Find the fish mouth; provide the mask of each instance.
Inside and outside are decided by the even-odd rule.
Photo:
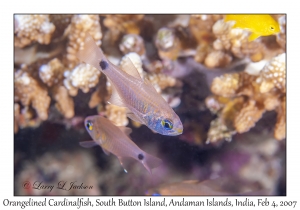
[[[172,133],[168,135],[175,136],[182,134],[183,130],[183,128],[177,128],[179,129],[174,129]]]
[[[179,134],[182,134],[183,130],[182,128],[178,128],[177,130],[176,128],[176,132]]]

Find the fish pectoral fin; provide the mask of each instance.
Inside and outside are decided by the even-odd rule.
[[[125,173],[129,173],[128,172],[125,167],[124,164],[124,158],[120,156],[117,156],[121,165],[122,166]]]
[[[260,38],[260,34],[252,33],[248,38],[249,41],[252,41],[258,38],[259,36]]]
[[[85,141],[79,142],[80,146],[84,147],[85,148],[90,148],[95,146],[99,146],[98,145],[95,141],[91,140],[89,141]]]
[[[121,69],[124,71],[128,74],[135,77],[136,78],[142,80],[142,79],[138,71],[134,65],[133,64],[130,58],[128,57],[124,57],[122,61],[123,61],[122,66],[121,64]]]
[[[108,103],[118,106],[122,107],[126,107],[126,106],[123,102],[116,89],[113,84],[112,84],[110,80],[108,81],[111,83],[112,91],[111,97],[108,101]]]
[[[102,147],[103,152],[107,155],[111,154],[110,153],[109,151],[103,148]]]
[[[118,126],[118,128],[128,136],[129,136],[129,135],[132,131],[132,129],[124,126]]]
[[[128,114],[127,112],[127,117],[128,117],[132,120],[138,122],[142,124],[145,124],[133,113],[129,112]]]

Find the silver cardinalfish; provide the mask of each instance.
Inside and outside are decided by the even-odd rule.
[[[80,145],[86,148],[92,147],[97,145],[101,146],[105,154],[111,153],[117,156],[125,172],[128,172],[124,167],[123,162],[123,158],[131,157],[137,160],[142,163],[147,170],[151,173],[151,169],[159,166],[162,162],[160,159],[153,156],[140,149],[127,135],[130,135],[131,129],[126,127],[120,126],[118,127],[113,124],[107,119],[98,115],[95,116],[90,116],[86,118],[84,123],[86,129],[92,138],[92,141],[86,141],[80,142]]]
[[[78,52],[77,57],[82,61],[93,66],[105,74],[112,85],[112,96],[108,102],[115,105],[128,108],[127,116],[133,120],[146,125],[155,132],[165,135],[173,136],[182,134],[183,130],[183,127],[180,119],[174,111],[156,90],[148,80],[143,80],[135,67],[129,58],[125,58],[125,64],[121,71],[121,69],[110,62],[105,56],[100,48],[95,43],[92,37],[88,34],[87,34],[84,45],[84,49]]]

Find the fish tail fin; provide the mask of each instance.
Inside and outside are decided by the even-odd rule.
[[[96,44],[96,43],[93,38],[89,33],[86,33],[85,39],[84,42],[84,47],[83,49],[78,51],[76,55],[79,59],[80,60],[86,63],[91,65],[100,70],[101,70],[99,63],[101,60],[105,58],[105,57],[101,49]]]
[[[147,153],[145,153],[145,157],[143,161],[142,162],[144,166],[149,172],[151,175],[152,173],[151,169],[155,168],[161,165],[162,161],[162,160]]]

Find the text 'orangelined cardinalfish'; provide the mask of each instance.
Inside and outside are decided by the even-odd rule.
[[[123,164],[123,158],[130,157],[135,159],[142,163],[147,170],[151,173],[151,169],[157,167],[161,164],[161,160],[147,153],[142,150],[127,136],[131,131],[131,129],[122,126],[118,127],[113,124],[107,119],[98,115],[87,117],[84,122],[86,129],[92,138],[92,141],[86,141],[80,142],[80,145],[87,148],[99,145],[102,147],[103,151],[107,154],[111,153],[117,156],[121,164],[126,172],[127,172]]]
[[[156,90],[148,80],[143,80],[135,67],[129,58],[126,58],[124,67],[121,69],[110,62],[105,56],[100,48],[95,43],[92,37],[88,34],[87,34],[84,45],[84,49],[78,52],[77,56],[82,61],[93,66],[105,74],[112,85],[112,95],[109,101],[109,103],[119,106],[128,108],[127,116],[133,120],[145,125],[154,131],[163,135],[168,135],[172,136],[179,135],[183,132],[183,126],[178,116],[170,106]]]

